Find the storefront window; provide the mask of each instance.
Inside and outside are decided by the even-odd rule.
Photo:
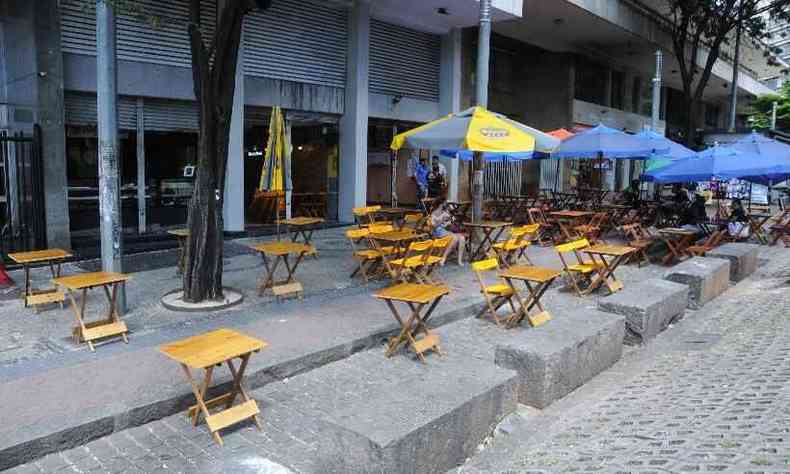
[[[98,161],[98,143],[95,126],[67,126],[67,169],[69,213],[72,236],[88,236],[97,234],[99,230],[99,184]],[[133,131],[119,131],[119,152],[121,188],[121,202],[122,226],[126,229],[135,229],[137,224],[136,175],[136,137]]]
[[[194,169],[197,159],[197,134],[185,132],[146,132],[145,136],[147,215],[148,225],[167,227],[182,226],[187,222],[187,211],[194,187]]]
[[[575,70],[575,99],[600,105],[604,105],[604,100],[606,96],[606,82],[607,72],[605,67],[580,57],[577,60]]]

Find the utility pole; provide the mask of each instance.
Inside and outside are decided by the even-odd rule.
[[[489,67],[491,27],[491,0],[480,0],[480,10],[478,48],[476,80],[476,101],[478,106],[487,108],[488,102]],[[473,183],[472,190],[473,212],[473,221],[478,222],[482,220],[483,202],[484,161],[482,153],[475,151],[473,163]]]
[[[728,130],[731,134],[736,132],[737,93],[739,68],[739,57],[741,36],[742,24],[742,7],[739,3],[738,22],[736,30],[736,38],[733,65],[733,70],[730,99],[730,110]]]
[[[771,120],[770,125],[771,130],[775,131],[776,129],[777,114],[778,104],[775,100],[772,104]]]
[[[97,112],[99,187],[99,200],[102,270],[108,272],[122,272],[122,229],[120,209],[120,180],[118,159],[117,98],[116,23],[114,6],[106,0],[96,0],[97,102]],[[119,311],[123,313],[126,309],[125,288],[122,287],[117,300]]]

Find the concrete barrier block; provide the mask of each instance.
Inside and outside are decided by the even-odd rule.
[[[689,286],[688,308],[698,309],[728,289],[730,273],[730,261],[718,258],[694,257],[679,264],[667,271],[664,277],[667,280],[687,285]]]
[[[261,401],[263,419],[285,432],[280,441],[274,439],[267,449],[284,454],[279,461],[300,472],[389,473],[445,472],[463,463],[491,433],[496,425],[517,407],[517,375],[512,371],[494,366],[493,361],[470,357],[455,349],[446,356],[428,353],[428,363],[420,363],[406,350],[388,359],[378,350],[368,351],[290,379],[287,383],[274,383],[252,394]],[[310,440],[310,448],[292,440]]]
[[[598,307],[600,311],[624,315],[627,329],[632,333],[636,335],[640,342],[644,342],[655,337],[662,331],[675,319],[683,315],[687,306],[689,289],[687,285],[665,280],[654,278],[626,286],[624,290],[599,300]]]
[[[730,280],[734,282],[738,282],[749,276],[756,271],[760,246],[756,244],[740,243],[728,243],[707,252],[706,256],[712,258],[728,259],[730,263]]]
[[[625,320],[623,316],[587,309],[581,309],[560,315],[538,328],[517,329],[495,345],[495,363],[501,367],[515,370],[519,376],[519,402],[542,409],[568,394],[619,360],[622,354]]]

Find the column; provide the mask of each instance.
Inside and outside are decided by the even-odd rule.
[[[64,107],[63,78],[63,56],[61,50],[60,11],[57,0],[41,0],[34,2],[26,2],[16,0],[17,6],[11,6],[12,10],[22,8],[21,4],[31,5],[34,10],[36,74],[31,76],[31,81],[37,81],[38,109],[38,122],[41,128],[43,170],[44,185],[47,247],[71,248],[68,196]],[[23,81],[19,86],[28,87],[28,81]],[[27,48],[17,48],[19,53]]]
[[[223,206],[224,230],[230,232],[243,232],[245,227],[244,208],[244,162],[245,158],[244,141],[244,85],[243,46],[239,49],[235,80],[235,89],[228,146],[228,158],[226,170]],[[220,11],[227,0],[219,2],[218,7]],[[241,44],[243,45],[243,35]]]
[[[462,82],[461,78],[462,44],[462,35],[460,29],[454,28],[447,34],[442,36],[441,43],[440,93],[440,114],[447,114],[460,111]],[[440,158],[448,172],[448,201],[458,201],[459,170],[459,160],[447,158]]]
[[[339,200],[338,219],[342,222],[353,222],[352,208],[366,206],[367,168],[367,146],[369,75],[370,5],[367,0],[355,0],[349,16],[349,39],[344,114],[340,121]]]
[[[147,231],[147,212],[146,189],[145,156],[145,137],[144,114],[144,103],[143,98],[139,97],[136,104],[136,132],[137,136],[136,143],[137,175],[137,193],[138,215],[138,231],[141,235]]]

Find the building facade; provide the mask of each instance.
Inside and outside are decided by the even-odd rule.
[[[387,149],[393,134],[474,104],[477,0],[274,0],[271,10],[249,14],[245,20],[233,116],[224,212],[227,231],[240,231],[262,220],[255,199],[272,106],[284,108],[293,146],[291,209],[318,207],[329,220],[350,221],[352,208],[370,203],[389,203],[394,193],[403,204],[415,201],[406,152],[393,162]],[[602,123],[636,133],[649,124],[655,48],[670,52],[669,38],[652,12],[634,1],[539,0],[495,0],[489,108],[540,129],[583,128]],[[35,122],[42,130],[46,219],[49,244],[68,247],[71,239],[91,235],[98,227],[98,179],[96,125],[96,15],[79,0],[8,0],[0,4],[0,130],[28,130]],[[135,0],[163,21],[155,28],[121,11],[117,18],[119,159],[124,229],[142,234],[185,223],[197,142],[197,110],[193,92],[186,28],[187,0]],[[486,187],[491,194],[533,193],[556,182],[565,187],[580,185],[586,172],[576,164],[549,161],[490,166]],[[723,60],[716,65],[701,124],[724,121],[729,65]],[[678,75],[669,56],[664,70],[661,127],[671,134],[682,117],[676,117]],[[468,188],[468,165],[447,159],[451,198],[463,199]],[[635,171],[626,163],[612,165],[603,178],[610,188],[622,186]],[[223,0],[201,0],[203,28],[211,34]],[[766,88],[748,74],[738,85],[745,96],[762,93]]]

